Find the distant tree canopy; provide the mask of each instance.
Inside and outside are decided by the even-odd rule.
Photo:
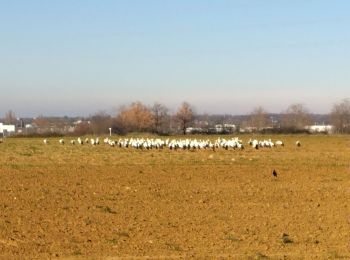
[[[4,122],[6,124],[16,124],[17,120],[15,113],[11,110],[10,110],[8,111],[7,111],[5,115]]]
[[[176,114],[176,118],[180,125],[180,129],[181,129],[183,134],[185,135],[186,134],[186,130],[190,123],[193,121],[194,117],[194,110],[190,104],[186,102],[183,102]]]
[[[113,125],[113,121],[111,116],[106,113],[102,111],[103,112],[99,112],[92,116],[91,117],[90,121],[91,123],[91,130],[93,134],[108,134],[109,132],[109,128]]]
[[[284,129],[288,129],[292,131],[304,130],[305,126],[310,124],[311,122],[310,114],[306,107],[303,104],[297,103],[290,105],[287,109],[283,114],[281,120],[281,127]]]
[[[91,126],[87,121],[83,121],[85,122],[82,122],[76,125],[74,131],[74,135],[81,136],[90,134],[94,133],[93,132],[91,128]]]
[[[262,107],[260,106],[258,106],[251,112],[250,117],[250,125],[258,130],[262,130],[262,129],[271,125],[268,115],[267,111]]]
[[[48,128],[50,127],[50,123],[49,119],[46,118],[42,116],[39,116],[33,120],[33,123],[37,126],[41,128]]]
[[[130,105],[126,107],[121,108],[119,113],[116,118],[116,123],[120,129],[122,129],[127,132],[146,132],[151,131],[153,124],[154,120],[150,109],[146,106],[140,102],[135,102]]]
[[[152,120],[153,124],[152,131],[157,134],[160,134],[169,133],[170,121],[170,117],[168,113],[168,108],[163,105],[159,103],[155,103],[151,108]]]
[[[349,99],[345,99],[333,105],[330,116],[331,120],[331,122],[334,126],[335,127],[335,131],[339,133],[350,133],[350,101]]]

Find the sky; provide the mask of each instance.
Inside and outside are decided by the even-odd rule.
[[[349,72],[350,66],[350,0],[296,0],[292,1],[270,0],[146,0],[10,0],[0,0],[0,117],[11,109],[20,117],[43,115],[50,116],[87,116],[99,111],[115,114],[120,106],[129,104],[134,101],[140,101],[148,105],[158,102],[165,104],[174,112],[184,100],[193,105],[198,113],[247,114],[259,105],[269,112],[278,113],[284,110],[292,103],[303,103],[312,113],[328,113],[334,104],[350,96]]]

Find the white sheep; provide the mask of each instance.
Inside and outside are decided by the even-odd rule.
[[[259,141],[257,140],[253,140],[252,143],[252,147],[256,149],[259,149]]]
[[[64,145],[64,139],[60,139],[59,142],[61,145]]]
[[[284,146],[284,145],[283,141],[277,140],[276,142],[275,140],[275,145],[278,146]]]
[[[116,143],[114,143],[116,142],[112,140],[108,140],[108,144],[112,147],[114,147]]]
[[[80,137],[77,139],[77,140],[80,145],[83,145],[83,142]]]

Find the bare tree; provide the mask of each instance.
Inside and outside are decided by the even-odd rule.
[[[192,122],[194,117],[194,113],[193,109],[189,103],[185,102],[184,101],[176,114],[176,118],[180,124],[180,127],[184,135],[186,134],[186,129],[191,122]]]
[[[6,124],[16,124],[17,120],[15,113],[11,110],[10,110],[8,111],[7,111],[5,115],[4,122]]]
[[[350,100],[348,99],[344,99],[338,103],[334,104],[330,115],[331,122],[334,126],[336,131],[339,133],[349,133],[350,131]]]
[[[304,105],[299,103],[296,103],[289,106],[286,111],[282,114],[281,123],[282,128],[291,130],[293,131],[298,130],[302,130],[306,127],[305,126],[311,123],[310,115],[308,110],[307,109]]]
[[[112,123],[112,119],[110,115],[109,115],[105,112],[102,111],[97,113],[91,117],[91,129],[94,134],[105,134],[109,133],[109,127],[111,127]]]
[[[153,123],[153,119],[152,114],[149,108],[141,103],[142,102],[135,102],[130,105],[131,106],[121,108],[116,120],[118,127],[123,129],[123,130],[127,132],[132,131],[145,132],[149,131],[152,127]]]
[[[251,112],[250,117],[250,122],[251,126],[256,128],[258,131],[263,129],[264,127],[268,127],[270,124],[267,111],[262,107],[260,106],[258,106]]]
[[[169,121],[168,108],[163,105],[159,103],[156,103],[152,106],[151,111],[153,118],[153,131],[158,134],[163,133],[167,131],[169,131],[170,130],[165,128],[169,128]],[[168,127],[165,126],[168,125]]]
[[[91,124],[90,124],[86,121],[84,121],[76,125],[75,129],[74,130],[74,134],[78,136],[83,136],[88,134],[92,134],[93,132],[91,128]]]
[[[68,132],[68,129],[71,123],[70,122],[67,117],[44,117],[43,115],[39,115],[38,117],[34,119],[32,123],[35,127],[36,131],[39,133],[45,134],[50,133],[50,134],[54,133],[59,134],[64,134]]]
[[[39,115],[38,117],[33,120],[33,124],[34,124],[39,128],[50,128],[50,121],[42,115]]]

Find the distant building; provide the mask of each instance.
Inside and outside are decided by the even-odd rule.
[[[236,131],[236,125],[232,124],[217,124],[216,126],[215,124],[215,129],[216,133],[232,133]]]
[[[245,126],[247,127],[242,127],[239,129],[240,133],[250,133],[258,131],[258,128],[257,127]]]
[[[198,128],[192,127],[187,127],[186,130],[186,134],[200,134],[204,132],[202,128],[196,127]]]
[[[2,134],[4,136],[15,133],[15,125],[5,125],[2,123],[0,123],[0,134]]]
[[[334,126],[332,125],[318,125],[317,124],[313,125],[304,127],[311,133],[333,133],[334,131]]]
[[[77,125],[82,123],[84,121],[80,120],[76,120],[78,121],[74,121],[73,124],[73,125]]]

